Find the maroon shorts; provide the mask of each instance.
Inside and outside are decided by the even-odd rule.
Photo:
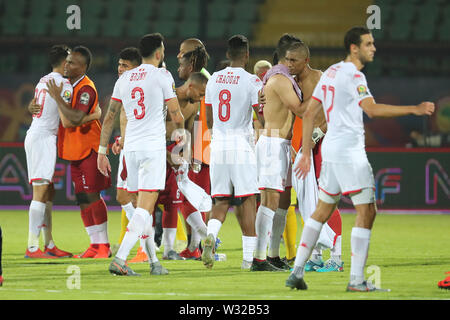
[[[165,189],[160,191],[158,199],[156,204],[162,204],[166,206],[179,206],[184,201],[184,197],[178,187],[176,180],[176,176],[174,171],[169,163],[166,163],[166,176]],[[176,145],[176,143],[171,143],[166,147],[167,151],[171,152]]]
[[[156,204],[162,204],[166,206],[179,206],[184,201],[184,197],[178,187],[176,180],[176,176],[172,168],[168,162],[166,165],[166,176],[165,189],[160,191],[158,199]]]
[[[202,163],[202,165],[201,170],[197,173],[196,173],[191,170],[188,173],[188,175],[189,179],[199,186],[204,189],[207,194],[210,195],[211,191],[210,173],[210,169],[209,165]]]
[[[73,161],[72,160],[70,164],[71,168],[71,179],[74,184],[74,188],[75,194],[80,193],[96,193],[109,188],[112,184],[111,179],[111,174],[107,177],[100,173],[97,166],[97,153],[93,149],[89,156],[81,160]]]

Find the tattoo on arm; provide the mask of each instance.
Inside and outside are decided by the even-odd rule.
[[[114,100],[110,100],[110,104],[109,105],[108,110],[103,121],[101,134],[100,141],[100,145],[103,146],[107,146],[108,143],[111,136],[114,124],[115,117],[117,112],[121,109],[122,105],[122,103]]]

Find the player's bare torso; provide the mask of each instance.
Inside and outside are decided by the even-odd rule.
[[[263,133],[261,134],[272,137],[277,137],[289,140],[292,138],[292,128],[295,118],[294,114],[282,102],[277,92],[277,88],[280,84],[279,79],[284,75],[274,75],[269,79],[264,88],[264,92],[266,99],[266,103],[264,107],[264,117],[265,123]]]

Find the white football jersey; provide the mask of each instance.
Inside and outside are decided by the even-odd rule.
[[[126,128],[125,137],[124,151],[133,151],[156,150],[165,149],[165,137],[166,131],[164,115],[164,104],[169,100],[176,97],[174,80],[170,72],[163,68],[158,68],[149,64],[140,64],[142,65],[128,71],[124,72],[116,82],[112,96],[112,99],[122,102],[128,120]]]
[[[60,73],[52,72],[41,78],[35,89],[35,93],[36,103],[42,106],[40,114],[33,115],[33,119],[28,132],[45,132],[56,135],[58,130],[60,118],[59,115],[56,102],[46,90],[47,88],[47,83],[50,79],[54,79],[58,87],[63,83],[63,87],[61,95],[65,102],[71,103],[73,88],[69,81],[63,77]]]
[[[367,86],[367,82],[363,73],[359,71],[353,63],[342,61],[331,66],[324,72],[313,93],[313,98],[321,102],[323,107],[328,127],[322,146],[322,159],[325,161],[339,163],[347,163],[362,160],[366,160],[363,115],[363,110],[359,105],[362,100],[372,96]]]
[[[235,141],[239,137],[248,139],[253,136],[253,106],[258,105],[258,91],[262,89],[262,81],[256,76],[249,73],[242,68],[229,67],[214,73],[208,81],[205,93],[205,101],[206,107],[211,107],[213,112],[212,144],[221,141]],[[227,145],[232,149],[235,147],[232,143]]]

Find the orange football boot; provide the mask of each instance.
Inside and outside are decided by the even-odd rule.
[[[148,262],[148,258],[146,254],[142,248],[143,247],[139,247],[137,253],[135,257],[128,261],[128,263],[135,263]]]
[[[445,289],[450,290],[450,271],[449,271],[445,273],[449,275],[449,277],[448,275],[445,279],[438,282],[438,287],[442,289]]]
[[[90,244],[90,245],[86,251],[81,254],[79,254],[72,257],[76,258],[93,258],[97,253],[98,248],[98,244]]]
[[[72,253],[61,250],[55,246],[51,249],[50,249],[47,247],[45,247],[45,249],[44,253],[46,254],[60,258],[65,258],[72,257],[73,255]]]
[[[27,249],[24,257],[26,258],[43,259],[49,259],[58,258],[54,256],[47,253],[43,252],[39,249],[33,252],[30,252],[27,247]]]
[[[185,248],[179,255],[184,258],[190,260],[200,260],[201,258],[201,253],[199,249],[200,248],[197,248],[193,251],[191,251],[187,248]]]
[[[98,244],[98,247],[96,255],[93,257],[94,259],[103,258],[107,258],[111,257],[111,255],[110,244],[108,243],[104,244]]]

